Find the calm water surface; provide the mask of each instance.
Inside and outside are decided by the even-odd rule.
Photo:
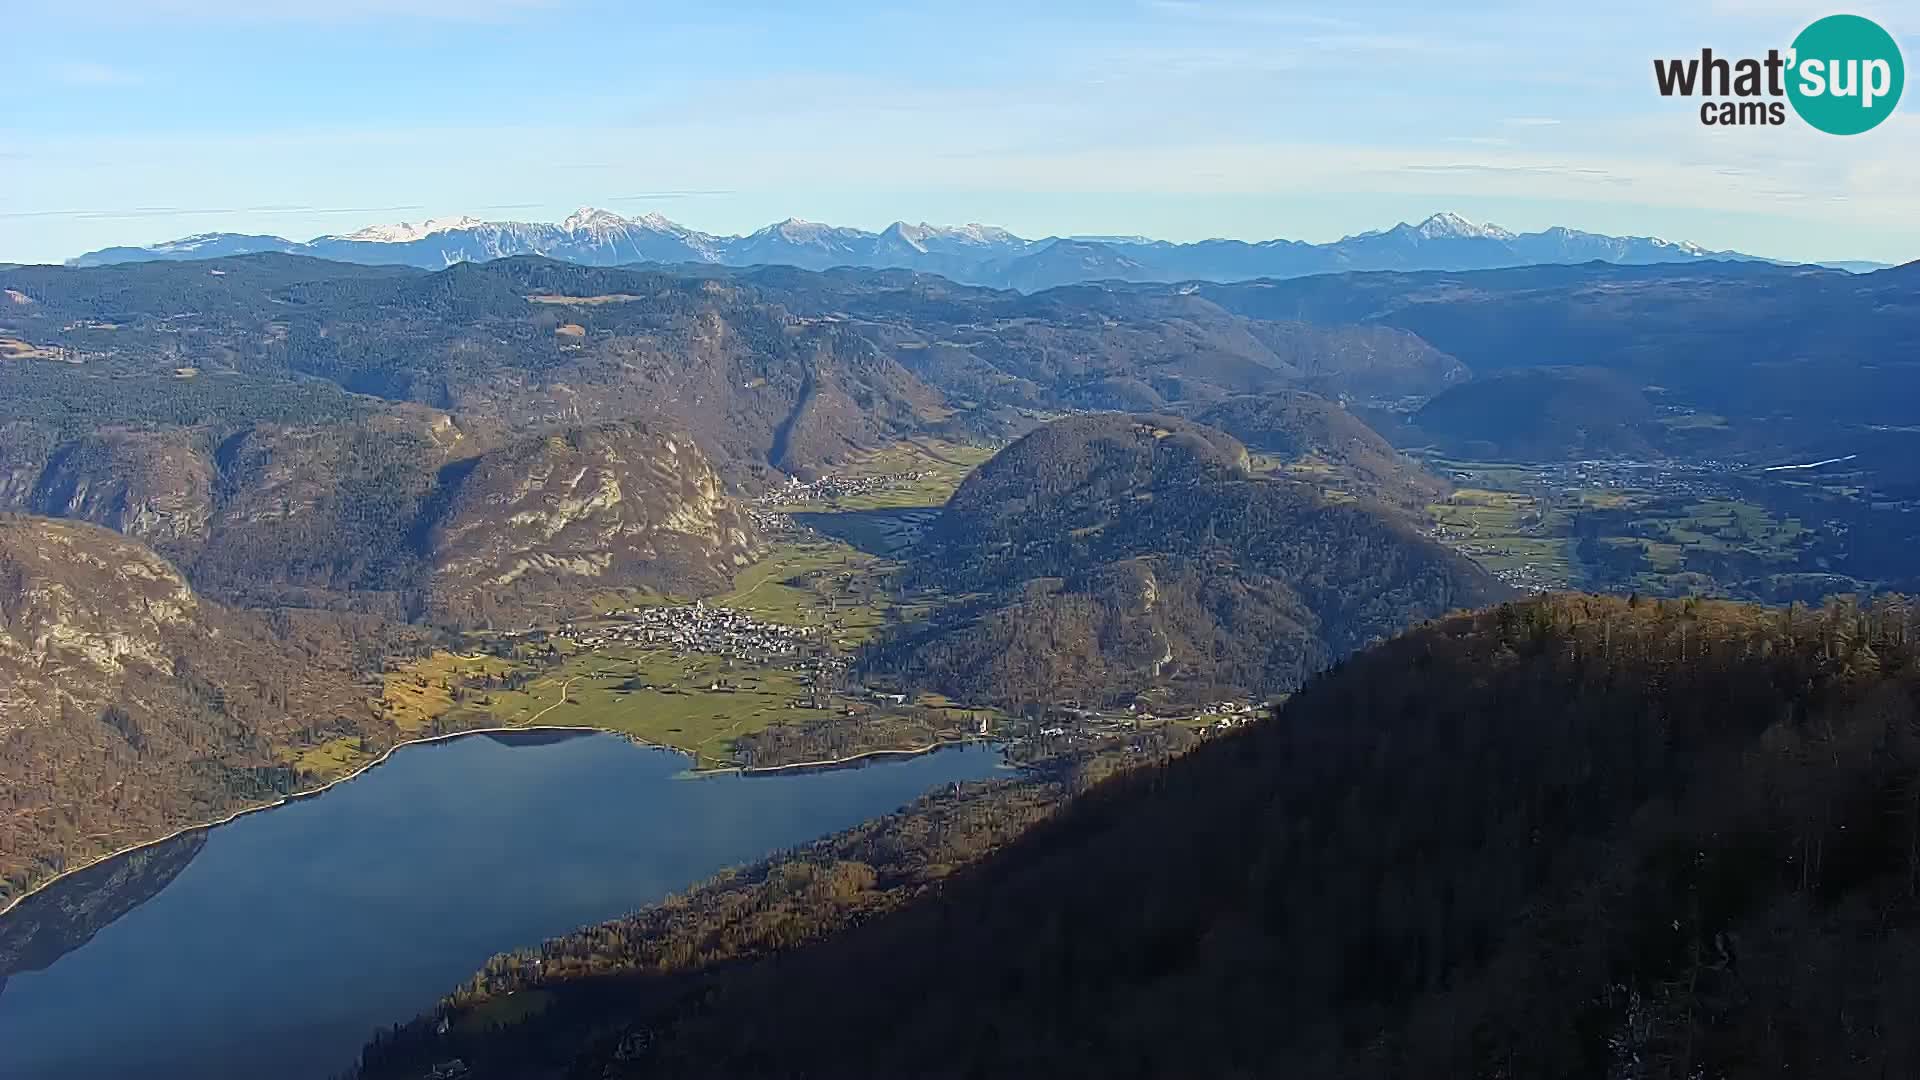
[[[0,923],[28,915],[35,929],[12,948],[17,970],[0,982],[0,1076],[10,1080],[112,1077],[326,1077],[346,1070],[373,1029],[421,1013],[493,954],[616,916],[718,871],[886,813],[934,787],[989,775],[1000,765],[997,751],[975,746],[840,770],[788,775],[686,777],[686,757],[594,733],[561,738],[476,736],[403,749],[385,764],[325,795],[240,819],[148,863],[145,880],[121,867],[120,880],[41,893]],[[48,927],[83,903],[107,924],[77,948]]]

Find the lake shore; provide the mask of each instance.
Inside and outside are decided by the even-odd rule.
[[[183,826],[158,837],[135,843],[67,868],[27,890],[0,907],[1,920],[28,899],[81,872],[123,856],[170,841],[184,835],[220,827],[248,815],[285,806],[296,801],[316,797],[375,768],[403,748],[436,743],[477,735],[549,731],[610,734],[624,738],[637,744],[689,756],[698,764],[698,755],[685,748],[648,741],[624,731],[592,725],[526,724],[473,728],[397,742],[372,759],[342,775],[317,786],[289,793],[270,801],[247,806],[213,820]],[[727,774],[761,775],[801,769],[826,769],[880,756],[915,756],[983,740],[977,737],[936,741],[918,748],[872,750],[840,758],[766,766],[741,766],[689,771],[696,776]]]
[[[943,749],[995,741],[989,737],[975,735],[952,739],[938,740],[919,747],[891,749],[876,749],[836,758],[761,766],[744,766],[726,770],[744,775],[764,775],[796,770],[829,769],[873,758],[890,756],[913,757]]]

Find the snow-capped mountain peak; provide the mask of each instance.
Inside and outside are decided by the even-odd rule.
[[[1462,239],[1479,238],[1506,241],[1511,240],[1517,235],[1496,225],[1475,223],[1457,214],[1443,211],[1432,215],[1413,229],[1424,239]]]
[[[1675,242],[1656,236],[1646,237],[1648,243],[1657,248],[1672,249],[1692,256],[1703,257],[1712,254],[1709,250],[1697,244],[1686,241]]]
[[[950,226],[896,221],[880,233],[790,218],[746,235],[716,235],[686,228],[655,212],[631,217],[585,205],[559,223],[486,221],[462,215],[371,227],[296,243],[276,236],[213,232],[146,246],[109,248],[77,257],[75,265],[92,265],[148,259],[196,259],[278,253],[374,264],[398,263],[436,270],[452,263],[532,255],[596,266],[621,266],[642,263],[901,268],[939,274],[964,283],[1021,288],[1114,277],[1136,280],[1227,280],[1369,270],[1459,270],[1596,261],[1635,265],[1752,257],[1654,237],[1605,235],[1558,227],[1519,234],[1447,212],[1322,244],[1285,240],[1181,244],[1124,236],[1024,239],[1001,228],[976,224]]]
[[[402,222],[369,226],[352,233],[330,238],[344,241],[382,243],[409,243],[439,232],[472,228],[486,223],[478,219],[463,215],[455,217],[428,219],[419,223]]]
[[[150,251],[166,254],[191,254],[227,245],[236,238],[234,234],[212,232],[189,236],[151,246]],[[291,246],[291,242],[277,236],[241,237],[240,238],[284,247]]]
[[[790,217],[771,227],[772,232],[787,239],[802,242],[815,240],[828,233],[834,231],[834,227],[824,224],[794,217]]]
[[[560,228],[564,231],[572,233],[599,231],[622,228],[629,224],[627,219],[614,212],[599,208],[583,206],[576,210],[561,222]]]

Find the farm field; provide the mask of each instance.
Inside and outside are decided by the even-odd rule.
[[[836,722],[832,743],[843,752],[923,744],[951,732],[969,732],[984,712],[941,700],[881,707],[819,691],[801,664],[782,661],[761,665],[714,654],[617,643],[582,649],[576,640],[619,625],[629,609],[690,604],[693,598],[622,589],[596,598],[597,617],[551,628],[539,637],[475,635],[479,650],[463,654],[441,651],[388,673],[375,707],[408,737],[476,727],[550,725],[603,729],[693,754],[697,768],[741,764],[743,745],[773,749],[780,755],[806,754],[828,720]],[[728,592],[702,599],[708,607],[741,613],[765,623],[821,629],[823,646],[844,657],[894,622],[922,619],[947,599],[935,594],[899,596],[891,580],[898,564],[880,554],[906,543],[896,530],[912,530],[931,517],[972,469],[992,454],[991,448],[915,439],[863,455],[837,475],[870,477],[921,474],[872,493],[780,507],[804,526],[779,536],[764,557],[739,572]],[[300,766],[341,773],[363,760],[355,743],[343,740],[307,750]]]
[[[1435,467],[1472,480],[1429,508],[1434,536],[1518,588],[1536,589],[1634,590],[1658,595],[1723,594],[1762,574],[1795,570],[1816,537],[1793,515],[1776,512],[1698,476],[1670,477],[1649,469],[1601,479],[1580,472],[1585,466],[1471,462],[1434,462]]]

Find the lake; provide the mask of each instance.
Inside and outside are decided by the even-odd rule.
[[[347,1070],[374,1029],[424,1012],[493,955],[627,912],[716,873],[889,812],[933,788],[992,774],[1001,764],[996,749],[972,745],[909,758],[876,758],[858,767],[790,774],[687,776],[687,757],[607,734],[476,735],[402,749],[384,764],[330,791],[113,861],[30,898],[0,922],[5,978],[0,984],[0,1075],[12,1080],[106,1077],[329,1077]]]

